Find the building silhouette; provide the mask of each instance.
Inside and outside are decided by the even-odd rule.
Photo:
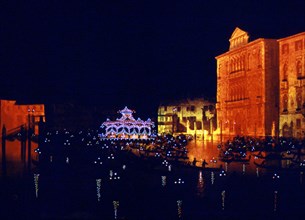
[[[22,126],[27,129],[31,127],[35,133],[36,134],[38,134],[38,124],[40,120],[41,116],[44,122],[45,120],[45,108],[44,104],[28,104],[18,103],[14,100],[0,100],[1,111],[0,114],[0,123],[1,129],[4,125],[5,126],[8,134],[19,132]]]
[[[301,33],[284,38],[278,40],[279,46],[279,57],[280,89],[280,135],[287,137],[305,138],[305,120],[304,116],[305,92],[305,75],[304,71],[305,67],[305,32]]]
[[[216,57],[217,63],[217,101],[216,105],[217,115],[217,134],[221,136],[232,137],[238,135],[260,137],[271,136],[304,137],[305,127],[304,111],[305,89],[304,58],[305,60],[305,32],[284,38],[280,39],[270,39],[260,38],[253,41],[249,41],[249,34],[237,27],[234,31],[229,40],[230,46],[228,51]]]
[[[278,132],[279,117],[278,116],[278,95],[279,91],[278,62],[278,43],[276,39],[266,39],[260,38],[249,43],[249,37],[248,33],[236,27],[230,39],[230,50],[216,57],[217,63],[217,105],[216,103],[217,114],[218,132],[226,136],[244,135],[257,136],[275,136]]]
[[[175,135],[178,134],[188,134],[201,139],[211,139],[216,126],[215,103],[205,100],[202,98],[196,98],[194,99],[187,99],[179,100],[165,101],[159,105],[158,112],[158,133],[170,133]]]

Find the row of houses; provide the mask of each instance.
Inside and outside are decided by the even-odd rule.
[[[227,136],[231,137],[239,135],[259,137],[272,136],[279,136],[305,138],[305,32],[300,33],[280,39],[271,39],[261,38],[251,41],[248,33],[237,27],[229,39],[230,45],[228,51],[216,57],[217,63],[217,87],[216,102],[209,101],[202,98],[169,101],[160,103],[158,110],[158,133],[189,134],[202,139]],[[24,104],[11,100],[0,100],[0,126],[6,125],[7,130],[13,130],[23,125],[36,125],[41,118],[45,121],[45,106],[41,104]],[[48,122],[53,127],[94,125],[100,120],[101,108],[95,108],[91,111],[86,107],[62,105],[52,105],[46,113],[53,119]]]
[[[261,38],[251,41],[248,33],[236,27],[229,40],[230,46],[228,51],[216,57],[217,63],[217,86],[216,103],[212,103],[202,99],[192,100],[183,100],[176,102],[166,103],[160,104],[158,112],[158,132],[186,133],[194,135],[198,135],[204,138],[205,134],[221,137],[226,136],[230,137],[239,135],[259,137],[272,136],[280,136],[301,138],[305,138],[305,39],[305,32],[300,33],[280,39],[271,39]]]
[[[210,139],[213,135],[213,133],[216,127],[216,120],[215,103],[214,103],[203,98],[197,98],[193,99],[188,99],[172,101],[169,101],[161,103],[158,109],[158,133],[184,134],[188,134],[201,139]]]

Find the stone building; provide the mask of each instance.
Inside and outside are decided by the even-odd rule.
[[[250,42],[248,33],[236,27],[229,41],[230,47],[228,51],[216,57],[217,63],[217,101],[216,105],[217,115],[217,132],[221,139],[225,136],[229,138],[238,135],[261,136],[274,136],[278,134],[279,120],[278,114],[279,100],[279,78],[278,69],[279,65],[278,56],[278,43],[276,39],[268,39],[260,38]]]
[[[278,40],[279,46],[279,56],[280,92],[280,123],[279,127],[281,136],[303,138],[305,137],[305,117],[304,119],[305,90],[305,32],[301,33],[284,38]]]
[[[3,125],[5,125],[7,132],[8,135],[12,133],[17,132],[19,131],[21,126],[24,126],[24,128],[28,128],[30,126],[33,128],[35,133],[38,134],[38,123],[40,119],[41,116],[44,122],[45,118],[45,108],[43,104],[19,104],[14,100],[0,100],[0,105],[1,109],[0,116],[0,125],[2,130]]]
[[[175,101],[161,103],[158,109],[158,133],[162,133],[183,134],[188,134],[203,139],[207,138],[211,138],[216,125],[215,104],[200,98],[190,99]]]

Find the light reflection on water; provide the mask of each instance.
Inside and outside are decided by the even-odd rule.
[[[255,158],[251,157],[249,162],[232,162],[228,163],[222,162],[219,158],[220,150],[217,146],[218,144],[217,142],[197,140],[192,140],[187,145],[189,161],[192,162],[195,157],[197,161],[196,166],[197,166],[201,167],[204,160],[208,163],[206,166],[208,168],[222,168],[227,172],[235,172],[247,174],[245,173],[252,173],[250,174],[256,173],[256,165],[253,163]],[[247,154],[251,154],[249,151]]]
[[[205,184],[205,180],[203,176],[202,171],[199,171],[198,179],[197,188],[197,196],[200,197],[204,197]]]
[[[218,207],[224,210],[230,210],[230,207],[240,207],[239,202],[245,193],[249,193],[247,188],[243,188],[243,185],[238,185],[240,178],[231,174],[231,178],[228,182],[234,187],[219,188],[223,187],[227,180],[219,176],[219,172],[212,170],[207,171],[198,169],[192,169],[195,173],[191,175],[196,184],[192,185],[192,192],[196,192],[196,196],[201,198],[197,200],[200,202],[198,206],[204,207],[203,204],[212,203],[211,207]],[[234,162],[226,164],[218,159],[219,151],[216,143],[199,141],[191,141],[188,146],[188,154],[190,161],[194,161],[195,156],[198,161],[197,166],[201,166],[202,160],[206,160],[209,163],[207,167],[213,167],[217,168],[221,166],[230,173],[231,172],[235,171],[241,174],[244,172],[245,174],[249,174],[252,169],[256,176],[256,166],[252,163],[254,159],[251,159],[250,163]],[[24,164],[21,160],[21,151],[20,147],[21,143],[18,141],[13,142],[7,142],[8,175],[15,175],[24,171]],[[281,208],[281,204],[285,202],[281,197],[283,191],[275,191],[271,189],[274,195],[269,197],[264,197],[265,202],[264,205],[258,207],[264,207],[265,204],[272,206],[273,204],[272,210],[277,211]],[[182,218],[185,212],[195,205],[184,199],[182,200],[177,200],[177,209],[176,216]],[[94,200],[104,199],[101,193],[102,187],[101,182],[97,181],[101,179],[94,179],[96,185],[91,184],[94,197]],[[121,211],[121,204],[123,209],[127,202],[123,200],[111,200],[113,203],[113,213],[112,217],[117,218]],[[40,176],[45,178],[45,180],[41,179],[39,184],[43,192],[44,186],[48,186],[53,190],[57,188],[52,188],[54,184],[52,181],[45,181],[48,177],[45,173]],[[294,180],[294,184],[298,181],[302,184],[303,173],[301,173]],[[260,204],[261,199],[254,194],[249,194],[254,196],[253,202]],[[35,187],[35,198],[38,198],[38,179],[37,177]],[[34,149],[38,146],[32,142],[32,156],[35,157]],[[166,176],[161,177],[161,184],[165,186],[166,184]],[[247,178],[248,175],[242,175],[243,180],[248,181],[247,183],[252,184]],[[256,189],[261,189],[254,183],[250,186]],[[214,158],[217,162],[211,164],[210,160]],[[268,186],[271,186],[270,181],[267,181]],[[249,207],[246,202],[244,207]],[[209,206],[204,208],[208,210]],[[219,209],[213,208],[214,211]],[[157,185],[161,185],[159,181]],[[68,192],[70,189],[66,188]],[[187,179],[190,183],[190,179]],[[213,184],[211,182],[213,178]],[[195,191],[193,187],[196,187]]]
[[[7,175],[12,176],[19,176],[23,174],[26,168],[26,166],[28,155],[28,151],[26,147],[26,154],[25,156],[26,160],[24,163],[21,159],[21,142],[17,140],[14,141],[6,141],[6,151],[7,171]],[[32,158],[36,158],[36,153],[33,151],[38,147],[37,143],[33,142],[31,144],[31,152]],[[1,168],[0,172],[2,176],[2,163],[0,163]],[[0,154],[1,156],[1,161],[2,159],[2,145]],[[26,142],[26,146],[27,148],[27,144]]]
[[[217,158],[219,154],[219,148],[218,150],[216,142],[198,140],[196,141],[192,140],[194,141],[189,142],[187,146],[188,152],[188,156],[190,161],[193,161],[195,157],[197,161],[198,161],[197,166],[201,166],[202,161],[205,160],[208,162],[214,157],[215,158]]]
[[[194,140],[189,142],[187,146],[188,152],[189,161],[192,163],[195,157],[197,161],[196,166],[201,167],[204,160],[207,162],[206,168],[217,168],[221,167],[225,169],[229,172],[231,171],[242,172],[256,172],[256,167],[253,163],[252,158],[249,163],[244,164],[240,162],[233,162],[226,164],[218,158],[220,151],[217,147],[217,142],[198,140]],[[26,164],[21,160],[21,145],[20,141],[17,140],[13,141],[6,141],[6,149],[7,171],[8,175],[20,175],[24,172]],[[32,158],[36,158],[38,154],[33,151],[38,147],[37,143],[32,142]],[[28,157],[27,152],[27,147],[26,150],[26,161]],[[0,153],[2,159],[2,150]]]

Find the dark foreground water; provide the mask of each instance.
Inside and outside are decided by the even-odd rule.
[[[1,219],[136,219],[142,220],[149,219],[285,219],[305,219],[305,175],[298,170],[273,170],[259,169],[258,173],[248,171],[252,165],[246,162],[243,169],[243,163],[231,162],[226,176],[220,176],[220,169],[214,169],[217,165],[210,165],[205,169],[189,166],[179,166],[171,162],[171,169],[164,165],[162,159],[143,159],[127,151],[118,149],[114,151],[98,148],[89,147],[70,154],[68,162],[65,153],[58,157],[53,156],[51,163],[49,155],[45,156],[45,163],[39,167],[35,167],[30,171],[20,163],[10,163],[10,170],[18,169],[22,170],[1,179],[1,210],[0,215]],[[37,198],[35,187],[34,174],[39,174],[38,185]],[[281,178],[272,178],[275,174]],[[100,188],[96,185],[100,180]]]

